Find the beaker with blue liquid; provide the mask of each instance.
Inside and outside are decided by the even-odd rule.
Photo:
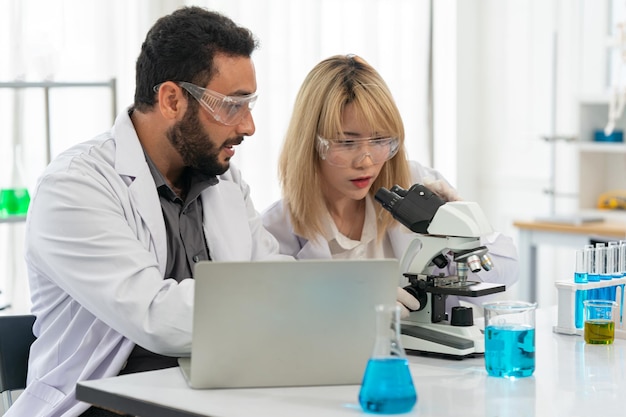
[[[535,369],[535,315],[536,303],[530,303],[522,301],[496,301],[483,304],[485,325],[485,366],[488,375],[498,377],[524,377],[531,376]]]
[[[377,305],[376,310],[376,323],[377,333],[373,353],[367,364],[359,395],[359,403],[365,412],[376,414],[397,414],[409,412],[417,402],[417,394],[413,382],[405,352],[400,342],[400,308],[396,305]]]

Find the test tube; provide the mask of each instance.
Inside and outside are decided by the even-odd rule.
[[[625,276],[626,274],[626,240],[620,240],[619,243],[619,262],[618,260],[619,269],[621,276]]]
[[[619,240],[619,270],[622,275],[622,277],[626,276],[626,240]],[[624,284],[620,284],[620,289],[621,289],[620,293],[619,306],[619,318],[620,324],[624,324]]]
[[[587,263],[588,265],[587,257],[588,251],[584,249],[576,251],[575,257],[576,262],[574,276],[574,282],[577,283],[585,284],[588,282]],[[575,302],[574,313],[575,327],[579,329],[583,329],[584,321],[583,312],[584,306],[584,302],[587,298],[587,294],[588,290],[583,290],[577,289],[575,293]]]
[[[596,259],[597,259],[595,247],[592,245],[585,245],[584,250],[586,253],[588,278],[588,282],[595,282],[600,281],[600,277],[598,272],[598,268],[596,266]]]
[[[576,258],[574,281],[576,283],[587,283],[588,281],[587,272],[587,268],[586,251],[584,250],[577,250],[575,254]]]
[[[585,245],[584,250],[586,252],[586,256],[588,277],[588,282],[596,282],[600,281],[600,277],[597,273],[596,264],[596,251],[594,245],[588,244],[590,245]],[[588,289],[587,292],[587,299],[598,299],[598,289]]]
[[[619,256],[620,256],[619,252],[620,246],[619,242],[613,241],[608,243],[607,260],[607,270],[611,275],[612,279],[621,278],[621,273],[619,269]]]
[[[606,243],[596,243],[596,253],[598,257],[597,260],[596,265],[598,273],[600,276],[600,280],[610,280],[612,279],[611,275],[608,270],[608,265],[609,265],[608,261],[610,257],[608,254],[609,253],[608,249],[605,244]]]
[[[606,272],[610,275],[611,279],[617,279],[621,277],[618,265],[619,261],[619,243],[615,241],[608,242],[607,255],[607,265]],[[616,302],[617,285],[613,285],[607,288],[609,299]]]
[[[601,242],[597,242],[595,248],[596,255],[595,262],[595,272],[599,277],[601,282],[602,281],[610,280],[611,278],[610,274],[608,274],[606,269],[607,265],[607,249],[605,243]],[[607,287],[597,288],[597,293],[598,299],[605,300],[611,299]]]

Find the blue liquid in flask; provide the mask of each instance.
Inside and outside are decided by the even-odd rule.
[[[379,414],[397,414],[409,412],[417,402],[417,394],[412,381],[407,359],[399,357],[375,359],[368,360],[359,396],[359,403],[365,412]]]

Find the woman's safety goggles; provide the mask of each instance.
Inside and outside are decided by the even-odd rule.
[[[233,126],[238,124],[253,108],[257,98],[256,94],[240,96],[226,96],[217,92],[196,85],[191,83],[181,81],[175,83],[190,93],[211,115],[215,120],[225,125]],[[154,91],[157,92],[161,84],[154,87]]]
[[[352,138],[332,139],[327,139],[317,135],[317,147],[320,157],[331,165],[339,167],[350,167],[361,161],[366,157],[369,157],[373,164],[378,164],[386,161],[390,159],[398,152],[399,146],[399,139],[391,137]]]

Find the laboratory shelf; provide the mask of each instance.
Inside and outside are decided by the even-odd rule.
[[[609,143],[585,141],[579,141],[578,144],[578,148],[580,152],[615,153],[626,153],[626,144],[622,143]]]
[[[50,91],[53,89],[78,88],[105,88],[110,90],[111,100],[111,117],[114,122],[117,114],[117,91],[116,86],[117,82],[115,78],[104,81],[96,81],[92,82],[86,81],[74,81],[70,82],[56,81],[22,81],[0,82],[0,89],[10,89],[14,90],[31,89],[42,89],[44,94],[45,128],[46,161],[49,163],[51,160],[51,105]]]
[[[579,120],[578,131],[575,135],[577,139],[569,143],[575,148],[574,177],[577,182],[577,206],[578,211],[592,210],[597,208],[598,200],[603,193],[626,190],[626,142],[599,142],[594,140],[594,132],[605,128],[608,118],[610,98],[609,94],[600,94],[593,96],[586,96],[579,101]],[[626,118],[623,114],[615,123],[615,129],[626,132]],[[606,210],[603,217],[608,217]]]
[[[605,92],[594,94],[584,94],[579,97],[579,103],[582,105],[601,105],[606,106],[610,102],[611,96],[610,92]]]

